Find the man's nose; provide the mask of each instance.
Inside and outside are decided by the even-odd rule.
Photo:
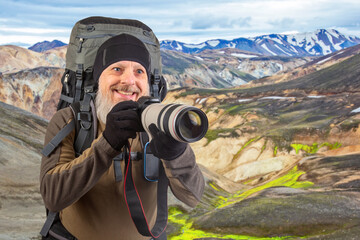
[[[121,76],[120,81],[122,84],[133,85],[135,84],[135,75],[133,71],[129,69],[125,69],[124,73]]]

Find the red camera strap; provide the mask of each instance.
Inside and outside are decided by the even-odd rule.
[[[132,161],[129,153],[129,157],[125,157],[125,165],[124,190],[125,202],[126,202],[130,215],[139,233],[144,236],[150,236],[156,239],[165,231],[167,225],[168,213],[167,196],[168,182],[163,165],[159,163],[159,175],[157,193],[157,214],[156,221],[154,226],[151,230],[143,208],[142,202],[139,195],[133,180],[132,171]],[[127,149],[131,152],[130,146],[128,145]]]

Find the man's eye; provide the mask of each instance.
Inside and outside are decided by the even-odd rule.
[[[121,68],[117,67],[114,67],[113,70],[116,71],[121,71]]]
[[[138,69],[137,72],[139,74],[141,74],[145,72],[141,69]]]

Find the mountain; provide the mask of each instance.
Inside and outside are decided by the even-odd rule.
[[[270,56],[295,56],[299,57],[308,56],[319,56],[324,55],[355,45],[360,44],[360,38],[355,36],[350,36],[342,34],[336,30],[332,29],[329,30],[321,29],[314,32],[301,33],[295,34],[274,34],[259,36],[251,38],[239,38],[231,40],[216,39],[207,41],[199,44],[188,44],[172,40],[167,40],[161,41],[161,47],[164,49],[179,51],[186,53],[198,53],[208,49],[235,48],[254,53]]]
[[[162,50],[161,55],[163,68],[162,71],[170,89],[180,87],[184,87],[186,86],[191,87],[214,88],[223,88],[240,85],[241,85],[249,82],[257,78],[248,73],[239,70],[236,65],[227,64],[227,61],[215,63],[215,61],[209,61],[210,58],[215,58],[217,57],[208,55],[208,59],[202,59],[201,57],[174,51]],[[237,57],[232,57],[233,61]]]
[[[30,69],[42,66],[45,67],[52,67],[65,68],[65,56],[67,47],[65,46],[39,53],[20,47],[12,45],[4,45],[0,47],[0,73],[4,74],[17,72],[26,69]]]
[[[198,59],[205,61],[210,62],[216,65],[230,67],[230,66],[239,71],[250,74],[256,78],[261,78],[267,76],[271,76],[279,72],[284,71],[289,71],[297,67],[305,64],[313,59],[315,57],[302,57],[266,56],[241,50],[234,48],[224,48],[226,49],[221,49],[205,50],[199,53],[190,54]]]
[[[62,42],[57,40],[53,40],[52,42],[46,41],[41,42],[37,43],[32,46],[27,49],[29,49],[36,52],[43,52],[57,47],[61,47],[66,45],[68,45]]]
[[[246,87],[249,87],[250,84],[252,87],[271,84],[289,81],[297,78],[302,77],[333,65],[341,62],[356,55],[360,55],[360,44],[323,56],[316,58],[300,66],[290,69],[282,71],[279,71],[275,74],[265,77],[254,80],[248,83]]]

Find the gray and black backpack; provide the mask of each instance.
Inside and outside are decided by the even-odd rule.
[[[61,96],[57,108],[57,110],[70,106],[74,114],[74,120],[64,127],[44,148],[42,152],[43,156],[49,156],[57,147],[64,138],[75,128],[76,133],[74,147],[77,156],[81,155],[84,150],[91,146],[92,141],[96,138],[97,130],[97,119],[95,111],[94,101],[98,87],[98,83],[93,78],[92,71],[98,48],[107,40],[111,37],[125,33],[134,36],[143,42],[150,54],[151,60],[149,85],[151,97],[158,98],[160,102],[165,98],[167,91],[166,81],[162,76],[161,69],[160,45],[158,39],[150,28],[140,21],[127,19],[120,19],[101,17],[90,17],[81,20],[76,23],[72,30],[66,56],[66,68],[61,80],[62,84]],[[167,203],[166,199],[158,197],[158,203],[163,206],[158,209],[158,213],[157,222],[151,232],[146,224],[146,217],[140,215],[131,217],[138,219],[136,226],[139,232],[146,236],[152,236],[153,238],[164,239],[164,228],[166,227],[167,215]],[[55,235],[64,232],[62,226],[57,213],[47,211],[48,215],[47,219],[41,231],[41,235],[46,238],[51,230],[58,231]],[[167,190],[168,182],[162,168],[162,164],[155,160],[156,170],[156,177],[163,187],[158,188],[158,196],[166,194],[165,185]],[[142,203],[135,196],[128,199],[133,199],[133,212],[139,212]],[[148,137],[145,132],[142,136],[141,142],[145,144]],[[122,153],[120,158],[127,159],[126,155],[131,157],[132,153]],[[71,235],[66,232],[64,239],[74,239]],[[114,159],[114,164],[120,166],[119,159]],[[55,228],[53,227],[55,221],[60,222]],[[149,153],[148,160],[154,159]],[[117,179],[122,177],[116,176]]]

